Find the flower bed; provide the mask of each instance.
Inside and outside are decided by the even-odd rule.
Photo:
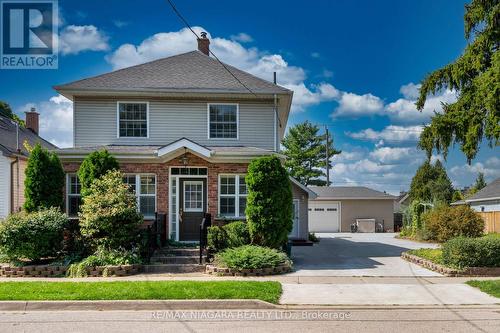
[[[7,265],[2,265],[0,268],[0,277],[65,277],[68,267],[69,266],[43,265],[39,265],[21,266],[19,267]],[[89,277],[126,276],[137,274],[142,270],[142,265],[121,265],[117,266],[105,266],[91,267],[87,268],[87,273]]]
[[[452,268],[439,264],[433,262],[427,259],[411,254],[407,252],[403,252],[401,255],[402,258],[408,261],[421,266],[428,269],[442,274],[446,276],[456,277],[463,276],[500,276],[500,267],[470,267],[462,269],[456,269]]]
[[[291,267],[289,264],[286,264],[275,267],[262,268],[246,269],[239,269],[219,267],[215,265],[207,265],[205,273],[214,275],[225,276],[261,276],[281,274],[287,273],[291,271]]]

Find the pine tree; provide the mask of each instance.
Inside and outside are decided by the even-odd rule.
[[[430,125],[426,126],[420,137],[419,146],[426,151],[429,158],[435,149],[446,157],[449,147],[455,143],[459,144],[469,163],[477,154],[481,142],[485,137],[491,146],[500,146],[500,4],[498,0],[472,0],[470,4],[466,5],[465,22],[465,37],[468,42],[463,54],[454,62],[430,74],[423,80],[417,105],[418,110],[423,110],[428,95],[434,94],[444,89],[456,90],[459,96],[456,102],[442,105],[444,112],[433,116]]]
[[[42,208],[48,208],[53,207],[62,208],[63,200],[64,172],[60,161],[55,153],[50,153],[39,144],[36,144],[30,154],[25,173],[25,199],[24,208],[29,212],[38,210]]]
[[[307,121],[306,122],[298,124],[290,128],[288,133],[282,141],[284,147],[283,154],[287,156],[285,166],[290,175],[305,185],[318,185],[322,186],[326,185],[326,180],[320,179],[326,176],[324,169],[326,168],[326,136],[318,134],[320,128]],[[331,169],[331,157],[342,152],[335,149],[331,138],[328,143],[330,160],[329,165]]]
[[[411,182],[409,195],[412,201],[417,200],[426,202],[437,201],[449,203],[451,201],[453,194],[453,187],[451,182],[447,175],[446,171],[441,162],[438,159],[433,166],[429,161],[425,161],[417,170],[416,173]]]

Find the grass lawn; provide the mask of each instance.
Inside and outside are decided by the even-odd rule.
[[[495,297],[500,298],[500,280],[489,280],[485,281],[471,280],[473,281],[468,281],[467,284],[473,287],[479,288],[482,291],[490,295]]]
[[[410,250],[407,252],[409,253],[417,256],[431,261],[437,264],[443,264],[442,257],[442,250],[440,249],[433,249],[424,248],[420,249]]]
[[[282,292],[282,288],[279,282],[267,281],[263,282],[249,281],[128,281],[96,282],[35,282],[0,282],[0,300],[152,300],[207,299],[258,299],[277,304]]]

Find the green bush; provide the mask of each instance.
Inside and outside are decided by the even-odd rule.
[[[440,242],[444,242],[452,238],[460,236],[471,237],[477,237],[483,235],[484,226],[484,222],[482,218],[469,207],[467,205],[455,206],[448,206],[442,205],[422,215],[422,219],[425,229],[428,233],[427,235],[428,239]]]
[[[20,260],[27,259],[33,261],[37,261],[43,258],[58,256],[63,248],[63,235],[64,229],[68,222],[67,216],[55,208],[52,208],[32,213],[19,213],[8,216],[0,225],[0,252],[11,260]]]
[[[83,277],[87,276],[87,268],[101,266],[106,266],[110,265],[115,266],[120,265],[141,264],[142,262],[141,258],[138,252],[133,250],[125,250],[123,249],[111,250],[100,249],[90,256],[78,263],[71,264],[67,271],[67,277]]]
[[[94,181],[83,201],[79,215],[80,219],[81,232],[94,250],[98,247],[104,247],[109,249],[126,248],[132,248],[138,240],[139,226],[143,221],[143,217],[137,210],[137,202],[136,198],[127,185],[123,183],[123,175],[117,170],[109,172],[104,176]]]
[[[32,150],[28,159],[25,175],[24,189],[25,199],[24,207],[29,213],[40,209],[53,207],[62,208],[63,202],[64,172],[60,161],[58,157],[55,153],[50,153],[39,144],[36,144]]]
[[[220,266],[235,269],[252,269],[276,267],[280,265],[288,264],[291,265],[291,262],[287,256],[282,252],[270,248],[252,245],[247,245],[235,248],[229,248],[215,255],[215,263]]]
[[[241,221],[231,222],[231,223],[227,224],[223,227],[226,232],[227,238],[227,247],[232,248],[250,244],[250,237],[247,224]]]
[[[207,246],[210,250],[214,252],[218,252],[226,248],[227,248],[227,236],[226,232],[222,227],[216,226],[212,226],[208,228],[207,239]]]
[[[315,233],[311,233],[311,231],[308,235],[308,240],[314,243],[318,243],[320,240],[316,235]]]
[[[448,266],[458,268],[460,269],[468,267],[500,267],[500,237],[483,236],[485,237],[475,238],[458,237],[450,240],[443,244],[443,263]]]
[[[288,241],[288,235],[292,229],[293,224],[292,219],[293,210],[292,207],[292,192],[289,177],[279,158],[275,156],[268,156],[255,159],[249,165],[246,180],[248,191],[246,214],[249,231],[252,243],[273,248],[280,248]]]
[[[109,171],[114,170],[118,170],[119,166],[118,161],[106,150],[92,152],[86,157],[80,166],[78,171],[78,175],[79,181],[81,185],[81,192],[82,196],[86,196],[88,193],[94,180],[98,179],[103,176]]]

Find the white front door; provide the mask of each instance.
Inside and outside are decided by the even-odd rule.
[[[309,201],[309,232],[339,232],[340,220],[340,202],[328,201]]]
[[[290,238],[298,238],[299,236],[299,211],[300,213],[299,206],[299,200],[295,199],[293,201],[293,226],[292,230],[289,235]]]

